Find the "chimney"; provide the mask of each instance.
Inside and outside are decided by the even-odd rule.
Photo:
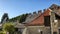
[[[46,11],[46,9],[43,9],[43,11]]]
[[[38,15],[41,15],[42,14],[42,10],[39,10],[38,13]]]

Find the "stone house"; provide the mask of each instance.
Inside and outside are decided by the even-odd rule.
[[[27,17],[25,22],[22,23],[24,24],[16,25],[17,30],[20,31],[21,34],[60,34],[60,9],[58,5],[58,7],[54,4],[53,3],[52,7],[48,8],[49,9],[44,9],[44,10],[43,14],[41,10],[39,11],[37,12],[39,13],[33,12],[33,16],[30,12],[28,16],[29,17]]]
[[[32,15],[30,12],[25,21],[26,22],[21,23],[23,24],[19,23],[18,24],[18,20],[15,27],[16,29],[16,30],[15,34],[18,32],[20,34],[60,34],[60,6],[58,6],[54,4],[52,6],[47,9],[42,10],[44,11],[43,13],[41,9],[40,11],[39,9],[38,13],[34,12],[33,13]]]

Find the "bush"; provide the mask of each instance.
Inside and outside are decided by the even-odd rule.
[[[6,34],[6,32],[2,31],[0,31],[0,34]]]
[[[15,29],[14,24],[10,22],[9,23],[5,23],[3,26],[3,31],[9,32],[9,34],[10,34],[14,33]]]

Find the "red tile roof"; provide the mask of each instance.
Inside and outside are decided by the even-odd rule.
[[[48,9],[45,11],[40,15],[30,22],[25,25],[31,26],[42,25],[44,25],[44,16],[51,16],[49,14],[50,10]]]
[[[43,15],[46,16],[51,16],[49,15],[50,13],[50,9],[47,9],[46,12],[45,10]]]

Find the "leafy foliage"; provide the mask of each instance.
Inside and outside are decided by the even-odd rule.
[[[21,15],[20,20],[19,18],[20,23],[24,22],[25,21],[28,14],[25,14]]]
[[[0,34],[6,34],[6,32],[2,31],[0,31]]]
[[[6,32],[13,33],[15,30],[15,28],[13,23],[5,23],[3,26],[3,31],[8,31]]]
[[[25,21],[28,14],[22,14],[22,15],[15,17],[9,20],[11,22],[16,21],[17,20],[21,23]]]

